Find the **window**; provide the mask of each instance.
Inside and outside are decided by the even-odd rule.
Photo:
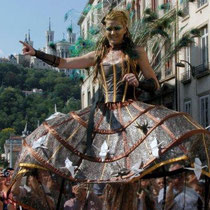
[[[85,93],[83,91],[82,96],[82,108],[85,108]]]
[[[95,97],[96,96],[95,93],[95,87],[93,85],[92,91],[93,95],[92,99],[92,103],[94,103]]]
[[[201,29],[200,47],[201,45],[201,58],[202,64],[206,66],[208,63],[208,30],[207,26]]]
[[[157,9],[157,4],[158,4],[157,0],[151,0],[151,6],[153,11],[156,11]]]
[[[166,77],[172,74],[172,59],[169,59],[165,64],[165,77]],[[165,45],[165,54],[167,54],[171,46],[171,40],[168,40]]]
[[[191,47],[186,47],[185,50],[185,60],[189,62],[190,64],[191,62],[191,56],[190,58],[191,52]],[[191,68],[189,64],[185,63],[185,74],[187,78],[191,78]]]
[[[84,37],[84,27],[81,27],[80,35],[83,39]]]
[[[200,97],[200,123],[204,128],[208,126],[210,123],[210,113],[209,108],[210,110],[209,101],[210,101],[209,97],[210,99],[209,95],[204,96]]]
[[[88,106],[91,105],[91,93],[89,89],[88,94]]]
[[[87,36],[83,38],[87,39],[90,35],[89,33],[90,25],[90,20],[88,18],[87,23]]]
[[[184,112],[185,112],[191,115],[192,111],[191,113],[191,101],[188,101],[184,102]]]
[[[171,59],[169,60],[165,63],[165,77],[166,77],[172,74],[172,60]]]
[[[183,10],[184,16],[190,15],[189,14],[189,0],[185,0],[184,2],[183,0]]]
[[[137,20],[140,19],[141,15],[141,8],[140,1],[136,1],[135,5],[136,3],[136,18]]]
[[[198,7],[200,7],[206,3],[207,3],[207,0],[198,0]]]
[[[64,58],[64,51],[65,50],[61,49],[61,57]]]

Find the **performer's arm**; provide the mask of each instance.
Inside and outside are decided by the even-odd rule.
[[[95,52],[93,52],[95,51],[91,52],[85,55],[78,57],[69,58],[63,59],[61,57],[60,62],[58,68],[62,68],[75,69],[82,69],[87,68],[94,65],[95,63]]]
[[[72,69],[77,69],[75,68],[82,69],[87,68],[94,65],[95,63],[95,53],[94,51],[87,54],[79,57],[69,58],[61,58],[57,56],[44,53],[44,52],[37,50],[36,50],[31,46],[28,44],[24,42],[21,41],[19,42],[23,44],[23,54],[26,55],[35,56],[48,64],[54,66],[54,67]]]
[[[150,66],[148,58],[146,53],[143,47],[138,47],[137,49],[139,56],[138,63],[145,79],[142,83],[141,81],[139,85],[140,89],[142,87],[143,91],[144,90],[152,91],[160,88],[159,83],[155,74],[151,66]]]

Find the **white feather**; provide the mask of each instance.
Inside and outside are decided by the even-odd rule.
[[[51,115],[51,116],[46,119],[46,121],[56,118],[58,116],[64,116],[66,115],[60,112],[55,112],[55,113]]]
[[[150,146],[152,151],[152,155],[157,158],[159,158],[159,146],[164,142],[162,142],[158,144],[158,142],[156,138],[157,137],[155,137],[150,144]]]
[[[194,167],[195,168],[189,168],[187,167],[184,169],[193,170],[196,176],[197,180],[199,180],[202,172],[203,167],[204,168],[208,166],[202,166],[202,163],[200,159],[199,158],[195,158]]]
[[[131,171],[136,175],[140,174],[144,169],[140,169],[142,162],[141,160],[135,164],[133,164],[135,165],[131,167]]]
[[[109,151],[108,146],[106,142],[105,140],[101,147],[101,149],[99,155],[101,157],[102,161],[102,163],[105,159]]]
[[[32,148],[34,149],[38,148],[42,148],[47,149],[46,145],[45,147],[44,144],[46,140],[47,135],[45,135],[41,137],[37,140],[33,142]]]
[[[74,178],[75,174],[75,172],[74,174],[76,167],[77,169],[77,166],[73,166],[72,162],[67,158],[66,158],[65,162],[65,166],[69,171],[70,172],[72,177]]]

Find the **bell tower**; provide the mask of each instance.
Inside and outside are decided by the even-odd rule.
[[[32,46],[33,48],[33,41],[31,41],[30,34],[30,28],[28,31],[28,34],[25,34],[25,38],[24,42],[25,42]]]
[[[68,41],[70,44],[74,44],[76,40],[76,35],[77,34],[73,33],[73,29],[72,22],[71,20],[71,25],[68,27],[67,32]]]
[[[47,31],[46,32],[46,45],[49,46],[51,42],[52,44],[54,41],[54,31],[51,30],[51,20],[49,17],[49,27]]]

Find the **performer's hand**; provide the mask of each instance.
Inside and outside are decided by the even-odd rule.
[[[23,50],[22,48],[23,55],[27,55],[34,56],[35,55],[35,51],[33,47],[30,45],[22,41],[18,41],[22,44],[23,44]]]
[[[128,85],[135,86],[133,87],[138,87],[139,86],[139,82],[135,75],[132,73],[127,73],[129,74],[125,74],[122,80],[128,82]]]

